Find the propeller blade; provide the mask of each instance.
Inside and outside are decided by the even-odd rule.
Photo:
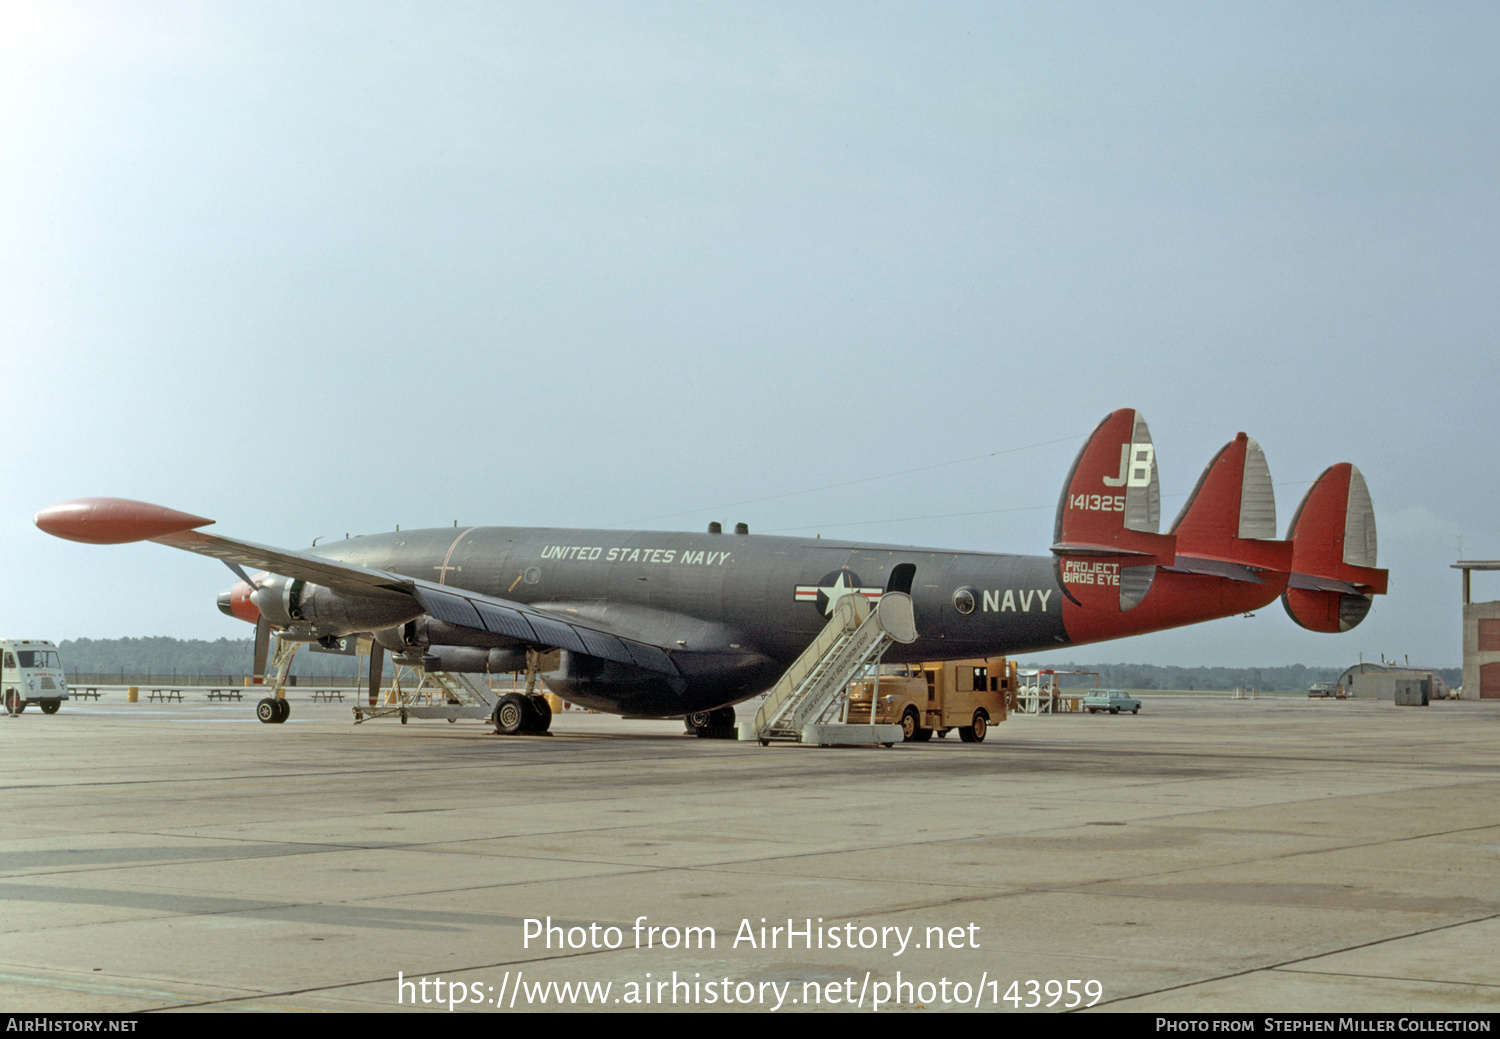
[[[368,702],[371,707],[377,706],[383,670],[384,648],[380,643],[372,643],[370,655],[370,661],[368,691]]]
[[[267,664],[271,626],[264,616],[260,616],[256,623],[253,672],[258,682],[263,682]]]

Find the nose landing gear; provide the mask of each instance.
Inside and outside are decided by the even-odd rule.
[[[266,724],[277,724],[284,723],[289,716],[290,710],[289,702],[280,698],[267,697],[258,701],[256,711],[258,720]]]

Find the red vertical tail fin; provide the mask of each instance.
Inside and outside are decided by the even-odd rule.
[[[1107,415],[1087,440],[1071,468],[1058,508],[1053,550],[1059,582],[1067,598],[1082,607],[1120,613],[1139,605],[1151,588],[1157,567],[1171,565],[1175,556],[1172,536],[1159,534],[1160,494],[1154,449],[1145,421],[1134,409],[1122,409]]]
[[[1301,627],[1320,632],[1345,632],[1363,621],[1376,594],[1386,593],[1389,572],[1375,567],[1377,553],[1375,518],[1367,486],[1359,469],[1345,462],[1326,469],[1305,495],[1294,516],[1288,535],[1294,546],[1291,578],[1281,601],[1289,614]]]
[[[1278,587],[1292,568],[1293,542],[1276,540],[1276,511],[1271,477],[1262,450],[1254,439],[1240,433],[1210,461],[1170,530],[1176,536],[1177,570],[1264,584],[1267,571]]]

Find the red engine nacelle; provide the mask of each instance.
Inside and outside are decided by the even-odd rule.
[[[238,581],[228,590],[219,595],[217,601],[218,607],[225,615],[235,617],[252,624],[257,623],[261,613],[251,597],[254,590],[246,581]]]

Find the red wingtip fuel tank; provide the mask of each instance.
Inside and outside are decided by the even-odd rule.
[[[90,544],[119,544],[146,540],[212,524],[212,520],[149,503],[117,498],[83,498],[47,507],[36,514],[35,523],[43,531],[60,538]]]

